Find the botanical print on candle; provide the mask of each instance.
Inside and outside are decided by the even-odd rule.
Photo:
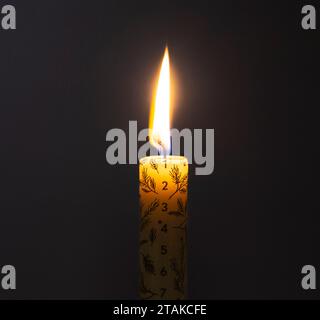
[[[140,294],[142,299],[182,299],[186,297],[186,242],[187,206],[188,164],[186,157],[174,156],[153,156],[140,159],[139,167],[140,226]]]

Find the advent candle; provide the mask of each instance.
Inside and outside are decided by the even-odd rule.
[[[185,157],[170,155],[170,77],[169,58],[168,49],[166,48],[162,63],[157,87],[157,91],[150,118],[150,143],[159,149],[160,155],[141,158],[139,162],[139,172],[140,220],[140,295],[142,299],[182,299],[186,297],[186,235],[187,211],[188,162]]]

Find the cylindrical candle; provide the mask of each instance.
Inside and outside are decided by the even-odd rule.
[[[139,251],[140,259],[140,295],[142,299],[186,299],[186,243],[187,207],[188,167],[188,162],[185,157],[177,156],[151,156],[140,159],[139,164],[139,186],[140,208],[140,247]]]

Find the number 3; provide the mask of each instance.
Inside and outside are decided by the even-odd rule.
[[[163,202],[162,205],[162,211],[165,212],[168,210],[168,204],[165,202]]]

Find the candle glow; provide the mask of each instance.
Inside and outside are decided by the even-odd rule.
[[[166,155],[170,154],[170,70],[169,55],[168,48],[166,47],[160,71],[157,87],[156,95],[153,103],[151,107],[150,118],[150,126],[149,124],[150,132],[150,143],[159,150],[161,155]]]
[[[161,66],[154,103],[151,108],[150,121],[150,141],[159,151],[161,155],[144,157],[139,160],[139,181],[140,215],[140,294],[142,299],[184,299],[186,295],[186,241],[187,207],[188,171],[188,162],[186,157],[174,155],[170,155],[170,69],[168,48],[166,48]]]

